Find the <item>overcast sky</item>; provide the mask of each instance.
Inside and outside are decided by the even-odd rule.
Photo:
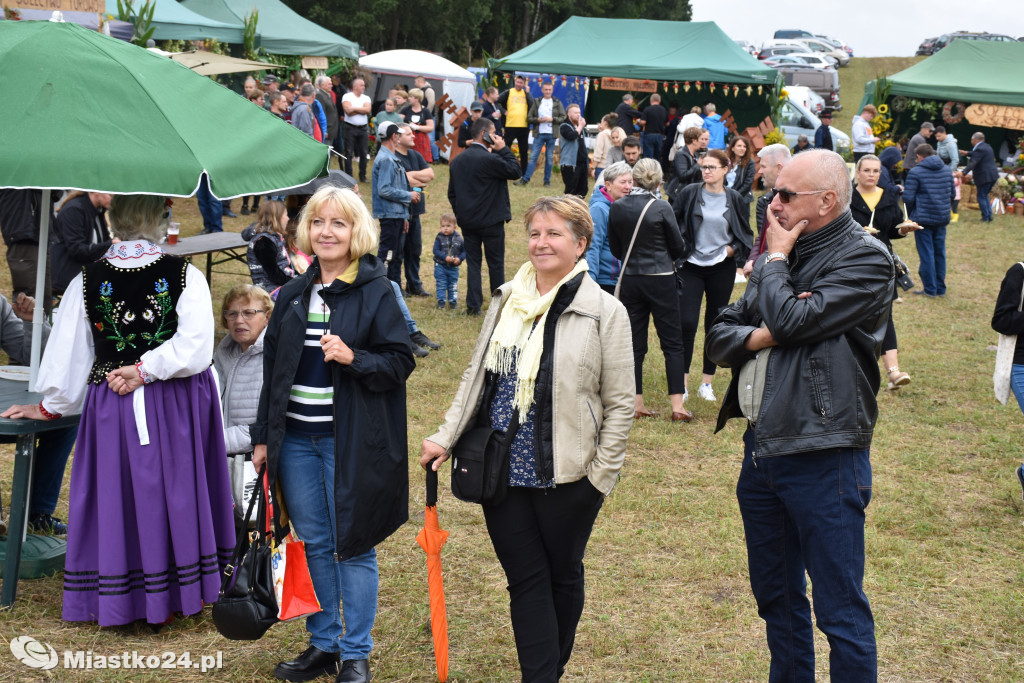
[[[714,21],[733,39],[746,40],[758,46],[772,37],[776,29],[802,29],[831,36],[845,42],[858,57],[897,56],[912,56],[923,39],[954,31],[984,31],[1009,35],[1015,38],[1024,36],[1024,4],[1017,0],[888,0],[878,2],[853,2],[843,0],[690,0],[694,21]]]

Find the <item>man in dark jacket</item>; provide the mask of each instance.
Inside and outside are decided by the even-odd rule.
[[[644,109],[642,118],[644,122],[643,143],[643,158],[655,158],[660,161],[662,146],[664,142],[669,115],[667,110],[661,104],[661,96],[656,93],[651,95],[651,104]]]
[[[69,283],[81,270],[83,266],[100,259],[112,243],[106,224],[105,213],[110,205],[112,194],[87,192],[64,202],[54,226],[54,243],[52,252],[53,290],[62,295]]]
[[[998,178],[998,167],[995,162],[994,153],[990,145],[986,144],[984,134],[979,131],[972,135],[971,140],[973,147],[969,155],[971,159],[963,171],[963,175],[971,175],[977,188],[977,194],[983,222],[992,222],[991,204],[988,195]],[[969,154],[966,152],[961,150],[961,154]]]
[[[326,118],[327,130],[324,136],[324,143],[333,146],[335,145],[339,132],[339,117],[337,107],[332,96],[333,83],[330,77],[326,76],[319,76],[316,80],[316,91],[315,95],[316,101],[320,103]]]
[[[636,135],[638,131],[636,126],[633,120],[642,118],[642,113],[638,110],[634,108],[634,99],[632,95],[628,93],[622,96],[622,102],[616,107],[615,112],[617,116],[617,126],[623,129],[627,136]]]
[[[820,115],[821,125],[815,130],[814,139],[814,147],[831,151],[833,151],[833,141],[830,127],[832,122],[832,113],[827,111]]]
[[[29,296],[35,296],[42,198],[42,190],[18,189],[0,189],[0,232],[7,248],[6,255],[11,274],[13,292],[15,296],[21,291]],[[43,302],[46,313],[50,313],[52,306],[51,280],[49,259],[47,259]],[[52,193],[49,207],[51,236],[55,221],[53,210],[53,201],[55,196],[59,197],[59,193]]]
[[[504,253],[505,237],[504,224],[512,219],[507,181],[519,179],[522,173],[519,164],[501,137],[494,135],[494,123],[482,117],[473,126],[471,132],[473,141],[464,152],[458,155],[451,163],[448,197],[463,233],[467,256],[467,315],[480,315],[483,302],[481,279],[482,250],[486,250],[491,292],[495,290],[504,282]]]
[[[872,612],[863,589],[865,509],[871,497],[870,445],[877,414],[876,395],[881,382],[877,361],[892,299],[894,268],[885,246],[857,225],[848,211],[852,190],[844,160],[832,151],[812,150],[794,157],[777,177],[777,195],[768,210],[767,255],[758,259],[744,295],[718,316],[706,340],[706,354],[720,366],[733,368],[733,377],[719,415],[718,430],[731,418],[746,418],[745,452],[736,492],[745,530],[751,586],[766,628],[772,679],[814,680],[814,642],[810,606],[806,596],[805,570],[814,585],[814,610],[818,628],[829,638],[832,680],[873,681],[877,679],[877,657]]]
[[[911,219],[923,227],[913,233],[920,259],[919,272],[923,289],[913,291],[916,295],[945,296],[946,288],[945,280],[946,266],[945,242],[947,226],[951,218],[951,207],[955,192],[952,172],[934,152],[933,148],[927,143],[919,143],[915,151],[915,165],[907,175],[903,199]]]

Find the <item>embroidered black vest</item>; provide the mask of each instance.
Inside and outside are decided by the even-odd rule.
[[[83,267],[83,279],[85,306],[94,343],[95,359],[89,378],[90,383],[98,384],[104,381],[107,373],[119,367],[137,363],[145,352],[156,348],[171,338],[175,333],[178,321],[175,307],[184,289],[187,265],[186,260],[164,254],[148,265],[132,268],[115,267],[106,258]]]

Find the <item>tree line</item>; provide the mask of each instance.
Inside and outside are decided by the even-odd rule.
[[[321,0],[283,0],[293,10],[324,27],[356,42],[368,53],[400,48],[418,49],[438,53],[459,64],[469,64],[488,57],[504,57],[539,39],[573,15],[593,17],[690,21],[692,13],[689,0],[631,0],[624,2],[609,0],[523,0],[495,3],[489,0],[352,0],[343,4]]]

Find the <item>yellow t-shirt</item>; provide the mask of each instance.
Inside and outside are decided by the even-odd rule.
[[[874,211],[884,191],[882,187],[876,187],[872,192],[868,193],[858,190],[858,191],[870,210]]]
[[[525,90],[520,91],[513,88],[509,92],[507,103],[506,127],[520,128],[524,128],[528,126],[527,120],[528,108],[526,94]]]

